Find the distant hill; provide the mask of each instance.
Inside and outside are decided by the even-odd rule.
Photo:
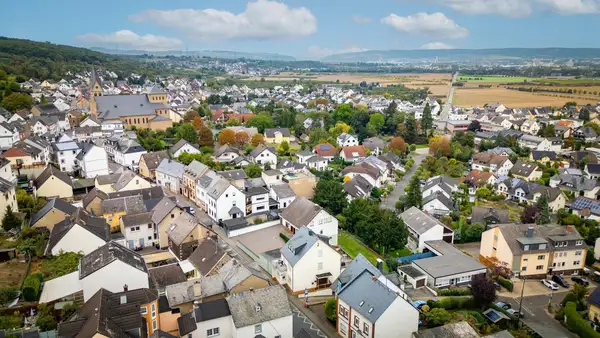
[[[132,72],[150,75],[156,74],[159,69],[151,64],[142,62],[134,57],[126,57],[106,54],[84,48],[20,39],[0,37],[0,68],[10,74],[23,75],[30,78],[59,80],[69,72],[74,73],[90,69],[92,65],[97,65],[120,74],[128,75]]]
[[[332,62],[386,62],[405,59],[432,59],[437,58],[441,60],[456,61],[480,60],[523,59],[527,60],[536,59],[600,59],[600,48],[506,48],[504,49],[456,49],[434,50],[375,50],[351,53],[336,54],[325,57],[321,61]]]
[[[277,61],[295,61],[295,57],[272,53],[249,53],[245,52],[209,50],[199,51],[183,51],[179,50],[163,51],[159,51],[127,50],[118,50],[99,47],[92,47],[89,49],[107,54],[120,55],[143,55],[166,56],[170,55],[177,56],[185,56],[206,57],[228,59],[238,59],[242,58],[254,60]]]

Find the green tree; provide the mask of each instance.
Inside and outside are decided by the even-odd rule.
[[[18,228],[21,226],[22,221],[15,215],[10,206],[8,206],[3,220],[2,221],[2,228],[6,231],[7,231]]]
[[[315,128],[317,129],[312,130],[309,135],[309,143],[313,146],[321,143],[325,143],[328,142],[329,134],[324,129],[320,128]]]
[[[471,291],[473,295],[473,298],[475,301],[482,309],[486,307],[496,299],[496,290],[495,283],[485,274],[474,275],[471,282]]]
[[[427,131],[433,127],[433,119],[431,113],[431,108],[429,103],[427,103],[423,111],[423,113],[421,121],[421,126],[425,135],[427,134]]]
[[[590,119],[590,114],[588,109],[585,108],[581,110],[579,116],[579,120],[581,120],[585,123],[587,123]]]
[[[256,127],[259,133],[264,133],[265,129],[274,127],[274,123],[272,117],[267,113],[261,113],[249,119],[246,124],[247,127]]]
[[[354,111],[351,105],[349,104],[341,104],[336,107],[332,114],[333,119],[337,122],[341,121],[347,124],[351,124],[353,119]]]
[[[214,145],[214,140],[212,132],[209,128],[205,126],[200,129],[198,133],[198,144],[202,147],[213,147]]]
[[[419,209],[421,209],[423,202],[421,188],[420,184],[419,175],[414,175],[409,182],[409,184],[407,187],[407,191],[404,206],[406,210],[414,206]]]
[[[290,150],[290,146],[288,142],[284,140],[284,142],[283,140],[279,146],[278,145],[277,151],[279,155],[280,156],[284,156],[289,154]]]
[[[410,116],[406,119],[406,122],[405,124],[406,130],[404,134],[404,139],[407,143],[412,144],[416,142],[416,138],[417,134],[416,130],[415,121],[414,117]]]
[[[244,171],[248,177],[249,178],[256,178],[261,177],[262,171],[262,167],[261,169],[260,165],[254,163],[250,163],[244,170]]]
[[[337,317],[337,303],[335,298],[330,298],[325,302],[324,307],[324,311],[327,318],[331,323],[336,323]]]
[[[197,141],[198,137],[196,131],[193,126],[189,123],[184,123],[186,124],[183,124],[177,128],[176,137],[177,141],[183,139],[193,144]]]
[[[330,214],[336,215],[342,212],[347,205],[346,192],[344,191],[342,183],[331,178],[324,178],[326,177],[320,179],[315,187],[314,192],[313,202],[326,209]]]
[[[40,270],[44,276],[47,280],[59,277],[68,274],[77,270],[79,263],[80,259],[82,256],[81,254],[72,252],[61,252],[59,255],[43,260],[40,266]]]
[[[240,126],[241,124],[239,120],[235,118],[231,118],[227,121],[226,125],[229,126]]]
[[[535,223],[539,225],[549,224],[551,222],[550,213],[548,202],[548,198],[547,194],[543,193],[542,193],[538,200],[536,204],[537,209],[539,210],[539,214],[537,218],[535,219]]]
[[[385,123],[385,118],[383,114],[379,113],[375,113],[370,116],[370,118],[367,127],[371,134],[378,134],[382,129]]]
[[[56,319],[53,314],[53,306],[46,304],[40,304],[38,307],[38,318],[36,321],[36,325],[40,330],[42,332],[51,331],[57,329],[57,323]]]
[[[1,105],[6,109],[12,112],[14,112],[20,109],[29,109],[33,106],[32,98],[30,95],[19,93],[11,93],[10,95],[6,96],[2,99]]]

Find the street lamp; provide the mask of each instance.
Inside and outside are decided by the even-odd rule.
[[[522,281],[522,287],[519,304],[519,310],[517,316],[517,317],[519,320],[519,325],[521,329],[522,327],[522,321],[521,317],[522,309],[522,305],[524,293],[524,288],[526,279],[521,276],[520,277]]]

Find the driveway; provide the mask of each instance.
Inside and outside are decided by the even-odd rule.
[[[395,182],[395,187],[393,191],[381,202],[381,207],[391,210],[395,210],[395,204],[399,197],[404,194],[404,189],[408,184],[410,180],[421,163],[428,155],[429,151],[429,148],[423,148],[419,149],[416,149],[416,155],[412,156],[414,163],[409,172],[405,175],[402,178],[399,182]]]
[[[523,322],[538,333],[541,336],[545,338],[576,338],[577,336],[572,333],[551,316],[546,310],[550,297],[549,295],[541,295],[537,296],[523,297],[522,311],[525,315]],[[519,309],[519,298],[515,298],[499,297],[498,300],[510,303],[513,308],[517,310]],[[552,301],[553,307],[556,308],[562,300],[564,296],[564,293],[560,294],[554,294]]]
[[[504,289],[498,295],[513,298],[520,298],[521,292],[522,290],[525,297],[534,296],[543,296],[548,298],[552,295],[561,299],[561,301],[564,296],[571,289],[567,289],[560,286],[558,290],[552,292],[548,287],[541,283],[541,280],[533,279],[525,280],[525,284],[523,287],[523,280],[519,279],[514,279],[513,281],[514,287],[512,292],[509,292]],[[571,284],[571,288],[573,287]]]

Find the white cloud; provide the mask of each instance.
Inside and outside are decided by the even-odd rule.
[[[181,40],[162,36],[158,36],[150,34],[144,35],[140,35],[128,30],[122,30],[108,34],[95,34],[91,33],[77,36],[76,39],[81,42],[89,46],[104,46],[113,48],[116,46],[120,49],[131,49],[151,51],[165,51],[180,48],[183,44]]]
[[[427,43],[421,46],[421,49],[437,50],[442,49],[454,49],[454,47],[445,43],[441,42],[430,42],[432,43]]]
[[[266,39],[287,38],[313,35],[317,30],[317,19],[306,7],[291,8],[281,2],[266,0],[258,0],[253,2],[249,2],[244,12],[237,14],[226,11],[211,9],[204,9],[148,10],[129,16],[129,20],[133,22],[148,22],[161,27],[176,29],[183,32],[191,38],[199,40],[210,40],[244,38]]]
[[[554,12],[561,14],[591,14],[600,13],[600,0],[536,0],[541,4],[549,6]]]
[[[429,0],[433,2],[448,6],[455,11],[460,13],[476,15],[485,14],[497,14],[512,17],[522,17],[530,15],[532,11],[530,0]]]
[[[332,49],[313,45],[308,48],[308,56],[312,58],[322,58],[331,55],[338,54],[351,53],[367,51],[368,49],[352,46],[340,49]]]
[[[370,23],[371,21],[371,19],[372,18],[359,15],[354,15],[353,14],[352,19],[355,23]]]
[[[431,36],[454,39],[466,37],[469,33],[467,29],[460,26],[441,12],[430,14],[421,12],[404,17],[401,17],[395,14],[391,14],[388,16],[381,19],[382,23],[392,26],[398,31],[410,34]]]

